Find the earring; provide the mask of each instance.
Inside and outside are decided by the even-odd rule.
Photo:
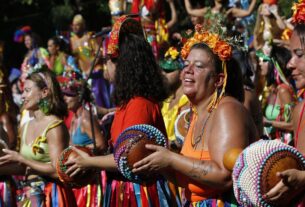
[[[48,115],[50,111],[50,102],[45,98],[41,98],[38,103],[39,109],[46,115]]]

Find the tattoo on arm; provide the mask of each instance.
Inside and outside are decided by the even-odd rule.
[[[202,161],[199,163],[195,161],[193,161],[193,165],[192,168],[189,172],[190,177],[194,179],[199,179],[207,175],[211,170],[211,166],[208,162],[204,161]]]

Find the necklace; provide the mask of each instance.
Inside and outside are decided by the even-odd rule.
[[[211,113],[212,112],[209,112],[206,119],[205,120],[200,133],[198,136],[197,135],[195,139],[193,135],[191,142],[192,141],[191,143],[193,148],[196,148],[198,144],[201,140],[203,136],[205,127],[206,127],[207,121],[209,120]]]

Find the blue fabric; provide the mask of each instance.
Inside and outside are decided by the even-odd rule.
[[[75,133],[72,134],[72,144],[77,145],[88,145],[93,143],[93,140],[86,134],[88,133],[85,133],[81,132],[81,130],[80,126],[76,129]]]

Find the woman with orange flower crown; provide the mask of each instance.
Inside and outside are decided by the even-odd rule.
[[[292,21],[295,25],[290,41],[290,48],[292,56],[287,66],[291,71],[292,77],[295,81],[296,88],[300,90],[305,88],[305,50],[304,52],[305,44],[305,0],[300,0],[292,6],[293,12],[293,16]],[[288,206],[287,200],[290,201],[291,199],[286,198],[292,198],[296,196],[301,194],[302,201],[299,206],[305,206],[305,199],[304,195],[305,189],[305,171],[300,171],[293,169],[282,172],[278,172],[278,176],[283,179],[272,189],[264,196],[271,201],[280,203],[284,205]],[[305,132],[304,123],[305,117],[304,113],[305,107],[305,100],[304,100],[295,106],[292,117],[292,121],[294,130],[294,143],[296,148],[305,156]]]
[[[147,124],[155,127],[165,134],[166,132],[159,103],[164,100],[167,96],[161,71],[157,64],[152,52],[152,48],[146,40],[140,23],[134,19],[127,16],[121,16],[115,23],[111,32],[108,49],[107,67],[110,79],[115,83],[114,98],[117,108],[114,115],[114,119],[111,128],[111,145],[115,146],[119,142],[118,137],[125,129],[134,125],[143,124]],[[169,188],[167,182],[162,179],[157,179],[152,182],[141,184],[129,181],[118,173],[118,170],[113,153],[102,156],[89,157],[84,153],[76,149],[80,156],[65,163],[72,166],[65,172],[71,176],[76,176],[82,169],[93,168],[98,168],[107,171],[107,183],[106,190],[103,194],[103,206],[108,206],[112,207],[121,206],[137,206],[150,207],[177,206],[176,202],[169,194]]]
[[[184,67],[182,73],[182,82],[184,94],[188,97],[192,106],[193,115],[191,119],[189,130],[185,138],[181,153],[179,154],[170,151],[162,147],[154,145],[146,145],[146,148],[155,151],[151,155],[134,164],[134,173],[141,173],[139,172],[151,173],[155,172],[164,173],[165,176],[169,174],[176,174],[176,179],[181,186],[185,188],[185,196],[187,200],[183,206],[229,206],[236,203],[235,199],[231,192],[232,188],[231,174],[224,166],[223,162],[224,154],[229,150],[233,148],[244,148],[257,138],[257,131],[253,121],[249,114],[242,104],[244,96],[241,73],[237,63],[231,58],[232,54],[232,48],[225,38],[214,32],[205,30],[202,25],[196,25],[194,36],[187,41],[182,49],[181,54],[184,59]]]

